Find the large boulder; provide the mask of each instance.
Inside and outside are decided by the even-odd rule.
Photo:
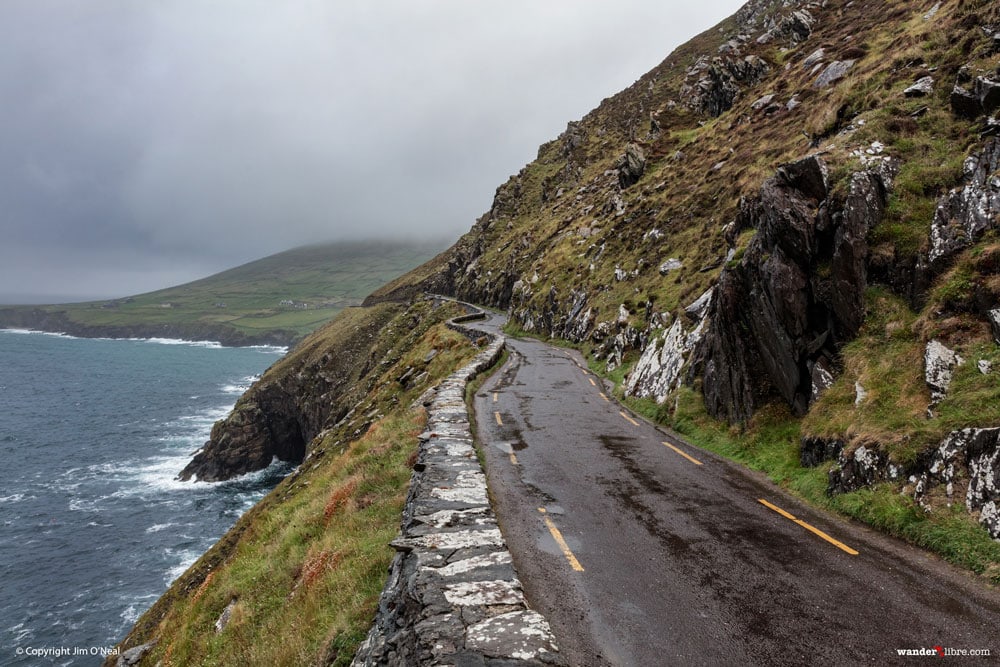
[[[951,94],[950,99],[953,113],[963,118],[972,119],[984,114],[990,114],[1000,108],[1000,82],[979,75],[970,83],[961,78],[955,85]]]

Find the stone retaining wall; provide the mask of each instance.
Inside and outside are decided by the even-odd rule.
[[[421,443],[401,524],[401,533],[391,544],[397,550],[373,625],[352,665],[496,665],[564,665],[546,619],[528,608],[488,497],[486,479],[475,453],[464,397],[466,383],[498,361],[504,348],[504,338],[495,336],[473,362],[450,376],[437,389],[429,405],[428,431],[420,436]],[[481,313],[454,319],[448,325],[477,340],[483,333],[464,328],[458,322],[483,317]]]

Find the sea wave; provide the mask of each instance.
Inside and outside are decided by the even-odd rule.
[[[252,345],[246,347],[262,352],[260,353],[282,355],[287,354],[289,347],[285,346],[265,345]]]
[[[12,328],[0,328],[0,332],[21,335],[31,335],[31,334],[73,339],[77,337],[61,332],[50,332],[30,329]]]
[[[225,393],[232,394],[242,394],[246,392],[254,382],[260,379],[260,375],[252,375],[241,378],[237,383],[225,384],[221,386],[221,390]]]
[[[147,533],[155,533],[179,525],[179,524],[171,522],[160,524],[155,524],[149,527],[144,531]]]
[[[165,550],[168,556],[172,559],[180,558],[178,564],[170,568],[165,573],[164,578],[168,586],[172,583],[200,558],[203,552],[193,549],[187,549],[175,550],[169,548]]]
[[[136,596],[132,598],[123,599],[123,602],[130,603],[120,614],[123,626],[127,628],[135,624],[141,615],[159,596],[155,594],[149,594]]]
[[[150,338],[131,338],[127,340],[133,340],[157,344],[168,345],[185,345],[215,349],[220,349],[224,346],[218,341],[209,341],[205,340],[199,341],[195,341],[180,339],[152,337]]]

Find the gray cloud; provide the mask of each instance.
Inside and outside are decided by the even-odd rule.
[[[659,62],[678,44],[736,10],[739,0],[706,0],[695,7],[635,0],[612,3],[589,0],[510,0],[503,2],[380,0],[365,1],[177,0],[144,3],[131,0],[4,0],[0,10],[0,295],[112,296],[161,287],[307,242],[395,235],[455,237],[489,206],[494,188],[534,157],[536,147]]]

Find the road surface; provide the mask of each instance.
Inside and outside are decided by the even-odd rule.
[[[499,519],[530,603],[549,619],[563,653],[573,665],[797,665],[910,664],[916,657],[901,657],[899,650],[990,651],[993,657],[970,657],[974,664],[995,664],[1000,656],[1000,594],[925,552],[803,505],[760,476],[670,436],[614,403],[600,379],[587,370],[579,354],[531,340],[508,339],[509,361],[482,386],[475,398],[478,434],[486,455],[488,476]],[[494,316],[474,326],[496,332],[505,319]]]

